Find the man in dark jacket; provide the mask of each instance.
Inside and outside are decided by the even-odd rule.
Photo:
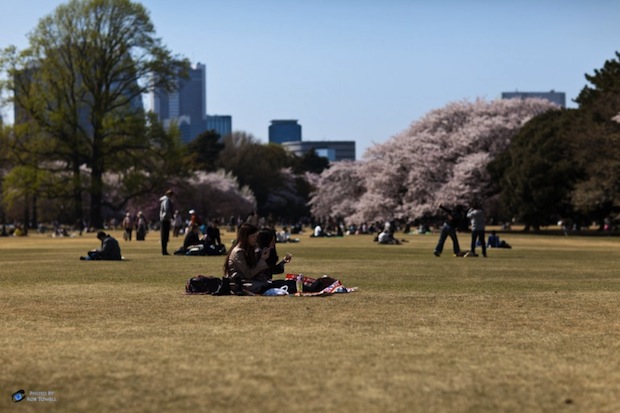
[[[174,206],[172,201],[172,197],[175,193],[171,190],[168,190],[165,195],[160,198],[160,216],[161,230],[160,228],[161,241],[162,255],[169,255],[167,248],[171,226],[171,223],[174,211]]]
[[[81,260],[120,260],[122,259],[120,247],[118,241],[110,235],[102,231],[97,232],[97,237],[101,242],[101,248],[89,251],[87,257],[80,257]]]
[[[457,236],[456,231],[464,218],[463,215],[463,207],[459,205],[454,208],[454,210],[447,208],[440,204],[439,207],[448,214],[447,218],[442,228],[438,243],[434,251],[434,255],[438,257],[440,256],[443,250],[444,244],[448,236],[451,238],[453,245],[453,250],[456,257],[460,254],[460,249]]]

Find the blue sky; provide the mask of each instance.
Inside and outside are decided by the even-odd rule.
[[[207,65],[207,110],[209,114],[228,114],[233,116],[233,129],[248,132],[266,143],[271,119],[297,119],[302,126],[303,140],[356,140],[358,160],[370,145],[386,141],[428,112],[457,100],[497,99],[503,91],[566,91],[568,106],[586,84],[585,75],[600,67],[620,49],[620,1],[604,0],[514,0],[224,0],[146,0],[141,3],[149,10],[158,35],[173,52]],[[21,48],[27,45],[26,34],[34,28],[40,18],[51,13],[63,0],[0,0],[0,48],[13,44]]]

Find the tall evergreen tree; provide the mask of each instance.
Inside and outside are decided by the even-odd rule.
[[[506,152],[505,158],[500,156],[489,168],[496,171],[495,175],[502,176],[499,180],[502,198],[510,214],[526,225],[526,229],[533,228],[538,229],[542,226],[573,215],[570,199],[570,194],[581,173],[579,166],[572,161],[574,149],[571,145],[571,138],[568,134],[575,122],[575,110],[551,111],[540,115],[529,121],[519,132],[511,142],[510,150]]]
[[[585,176],[576,186],[571,197],[576,209],[588,215],[599,223],[602,227],[604,219],[613,216],[620,216],[620,124],[618,116],[620,112],[620,53],[616,52],[616,58],[607,60],[601,69],[594,70],[594,74],[585,76],[589,84],[583,88],[576,100],[580,105],[579,109],[581,120],[575,142],[575,160],[585,172]]]

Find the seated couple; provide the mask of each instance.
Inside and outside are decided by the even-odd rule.
[[[276,232],[271,229],[261,229],[251,224],[245,223],[238,227],[236,245],[229,251],[224,264],[224,282],[228,282],[231,293],[239,295],[248,294],[261,294],[272,288],[279,288],[287,284],[289,292],[295,292],[295,282],[284,280],[272,280],[273,274],[284,273],[284,265],[292,260],[291,254],[286,254],[285,258],[279,262],[276,250]]]
[[[173,253],[176,255],[222,255],[226,252],[226,248],[221,242],[219,230],[217,227],[210,227],[207,229],[207,233],[203,238],[198,225],[194,223],[189,227],[182,246]],[[208,231],[211,228],[213,232]]]

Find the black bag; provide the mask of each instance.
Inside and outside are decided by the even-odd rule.
[[[222,279],[210,276],[199,275],[191,278],[187,281],[185,289],[187,294],[206,294],[219,295],[221,291],[222,283]]]

